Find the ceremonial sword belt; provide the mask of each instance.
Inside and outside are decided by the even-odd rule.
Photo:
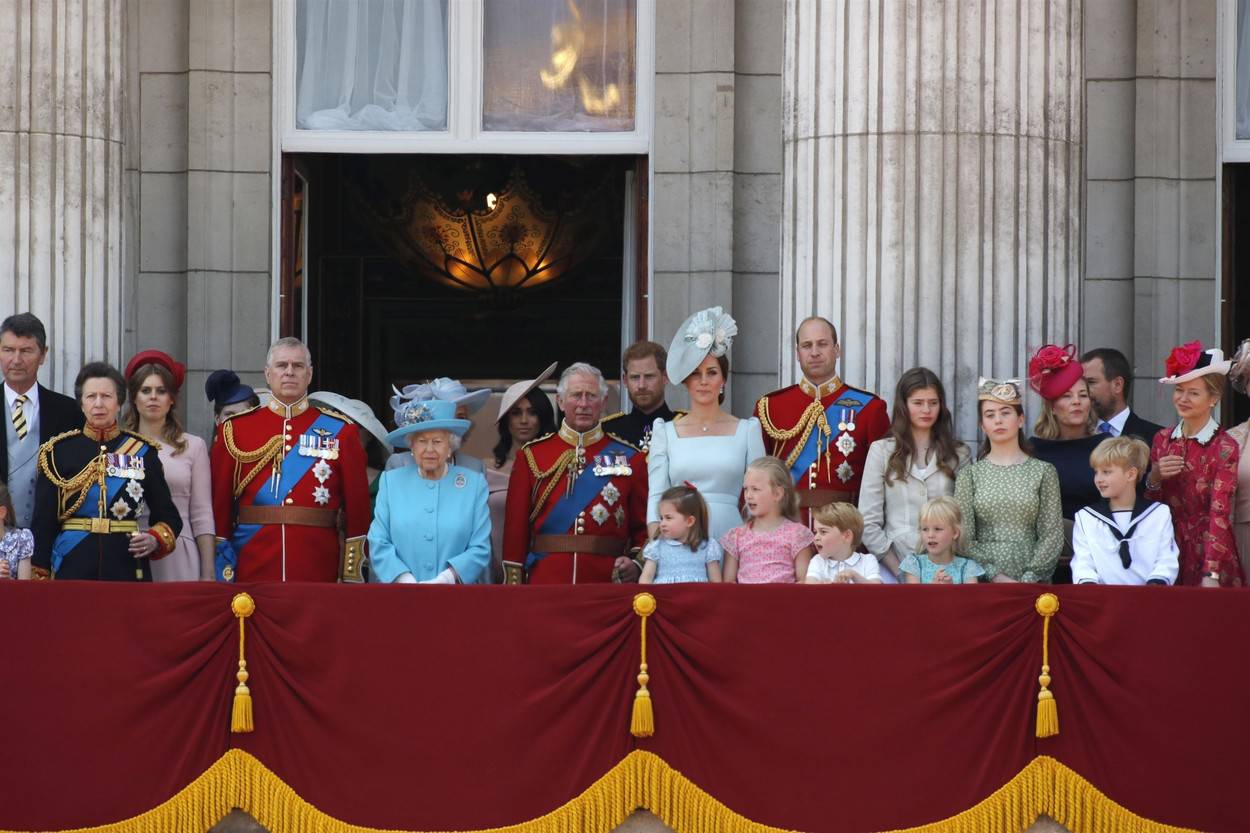
[[[288,525],[324,528],[338,528],[340,511],[313,507],[246,505],[238,508],[237,523],[242,524],[275,525]]]
[[[534,537],[531,551],[544,553],[561,552],[583,554],[594,554],[614,557],[624,555],[628,540],[609,536],[566,534],[539,534]]]
[[[65,531],[82,531],[97,534],[124,533],[134,533],[139,531],[138,521],[133,520],[115,520],[108,518],[92,518],[72,517],[62,522],[61,529]]]

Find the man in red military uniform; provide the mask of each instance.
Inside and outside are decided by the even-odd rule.
[[[647,468],[645,456],[630,444],[602,430],[601,423],[607,388],[599,369],[578,362],[566,368],[558,383],[557,402],[565,417],[558,431],[524,445],[513,467],[506,500],[503,557],[506,583],[557,584],[637,580],[640,573],[639,549],[646,541]]]
[[[231,417],[221,423],[211,453],[213,503],[217,540],[217,578],[227,581],[361,581],[366,537],[371,518],[364,452],[356,426],[344,415],[309,403],[307,393],[312,376],[311,358],[306,346],[296,338],[282,338],[270,348],[264,373],[273,396],[268,404]]]
[[[834,325],[822,317],[809,317],[800,324],[796,336],[796,354],[805,377],[798,383],[766,395],[757,402],[755,412],[765,432],[769,453],[785,462],[794,477],[805,519],[810,508],[838,501],[857,502],[868,446],[888,433],[890,421],[885,402],[872,393],[848,386],[835,373],[840,350]]]

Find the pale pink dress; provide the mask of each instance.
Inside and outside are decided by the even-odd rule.
[[[1234,505],[1233,529],[1239,557],[1243,568],[1250,578],[1250,447],[1250,422],[1244,422],[1228,430],[1228,434],[1236,440],[1240,449],[1237,487]]]
[[[188,447],[175,457],[173,445],[162,441],[159,456],[170,493],[182,519],[182,527],[173,552],[164,558],[151,561],[153,580],[159,582],[199,580],[201,575],[199,553],[194,542],[197,535],[214,535],[215,531],[211,500],[211,479],[207,446],[200,437],[190,434],[183,434]],[[141,520],[142,529],[147,527],[147,514],[145,510]]]
[[[483,459],[483,463],[488,492],[488,508],[492,525],[491,532],[492,554],[490,566],[483,576],[483,583],[503,583],[502,549],[502,539],[504,528],[504,518],[508,484],[514,461],[506,461],[504,467],[497,468],[493,457]]]
[[[796,583],[795,564],[797,555],[805,548],[812,544],[813,536],[809,527],[786,519],[781,525],[770,531],[758,532],[752,526],[744,525],[731,529],[721,537],[720,544],[725,552],[736,557],[739,563],[737,578],[737,583]]]

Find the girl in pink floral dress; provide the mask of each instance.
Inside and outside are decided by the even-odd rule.
[[[774,457],[764,456],[748,464],[743,480],[743,497],[750,519],[745,525],[733,528],[721,537],[720,543],[724,553],[723,578],[724,582],[753,583],[803,583],[813,553],[813,536],[808,527],[798,523],[798,498],[789,472],[781,461]]]
[[[1245,579],[1232,530],[1232,515],[1237,483],[1239,448],[1237,442],[1219,427],[1212,414],[1223,393],[1229,363],[1219,349],[1203,350],[1197,341],[1175,348],[1166,363],[1167,376],[1159,381],[1174,386],[1172,398],[1180,420],[1174,427],[1161,429],[1153,439],[1146,497],[1166,503],[1172,512],[1181,566],[1176,584],[1208,587],[1245,585]]]

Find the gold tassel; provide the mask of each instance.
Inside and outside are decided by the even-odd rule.
[[[251,733],[254,729],[251,693],[246,683],[249,677],[244,650],[244,637],[245,619],[253,614],[255,607],[254,601],[248,593],[239,593],[232,599],[231,610],[238,619],[239,629],[239,666],[236,676],[238,681],[233,700],[231,727],[231,733]]]
[[[1040,690],[1038,696],[1036,728],[1036,738],[1046,738],[1059,734],[1059,726],[1056,701],[1049,687],[1051,681],[1048,650],[1049,627],[1051,619],[1059,610],[1059,600],[1054,593],[1045,593],[1038,597],[1035,604],[1036,612],[1043,617],[1043,661],[1041,673],[1039,677]]]
[[[652,702],[647,686],[649,679],[648,668],[646,660],[646,630],[647,618],[656,610],[657,604],[653,594],[644,592],[636,595],[633,600],[633,610],[641,618],[640,635],[641,656],[640,669],[637,679],[639,686],[633,705],[630,732],[635,737],[651,737],[654,733],[654,719]]]

